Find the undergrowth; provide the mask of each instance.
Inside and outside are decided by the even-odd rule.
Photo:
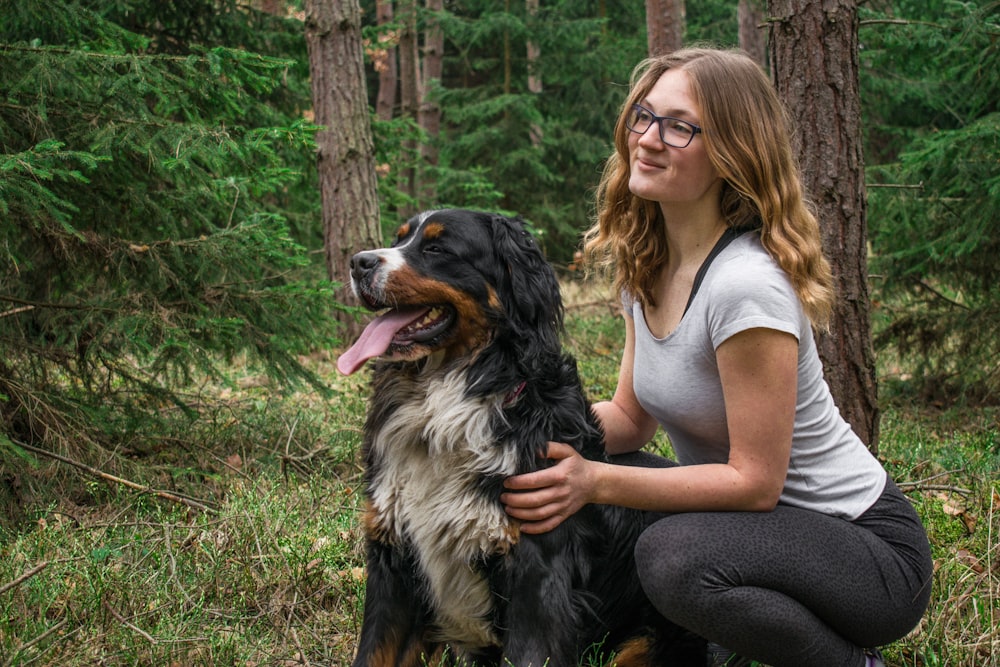
[[[302,360],[331,386],[329,398],[310,392],[279,392],[262,378],[248,377],[236,388],[202,389],[198,417],[159,415],[171,428],[110,449],[88,463],[90,470],[30,453],[3,460],[2,492],[19,504],[18,512],[8,512],[0,526],[0,665],[349,665],[361,623],[365,580],[361,510],[359,447],[365,408],[365,374],[345,379],[335,373],[328,355]],[[885,649],[889,665],[921,667],[981,667],[995,664],[1000,651],[1000,480],[1000,435],[995,408],[914,407],[890,394],[884,398],[880,458],[917,508],[932,540],[935,569],[933,600],[924,620],[909,636]],[[566,346],[577,356],[587,391],[594,397],[609,397],[615,388],[621,339],[620,315],[607,295],[568,293]],[[94,474],[114,468],[115,478]]]

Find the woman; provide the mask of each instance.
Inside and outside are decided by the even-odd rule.
[[[777,667],[855,667],[884,664],[872,648],[896,640],[917,624],[929,600],[932,568],[926,535],[912,507],[838,412],[824,379],[811,328],[826,326],[833,297],[830,269],[821,251],[818,225],[804,198],[783,109],[765,73],[742,52],[690,48],[642,63],[634,75],[632,88],[615,129],[615,147],[598,191],[598,220],[586,236],[585,252],[611,269],[623,297],[626,337],[617,389],[612,399],[593,406],[606,432],[606,448],[617,465],[584,460],[564,443],[548,444],[554,467],[508,479],[502,501],[525,533],[547,532],[586,503],[616,504],[666,514],[645,531],[636,549],[636,565],[647,594],[664,616],[740,656],[727,664],[748,664],[750,658]],[[660,425],[669,436],[680,465],[638,452]]]

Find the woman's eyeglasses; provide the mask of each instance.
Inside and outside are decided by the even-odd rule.
[[[655,122],[659,127],[659,136],[662,142],[670,146],[678,148],[684,148],[688,146],[697,134],[702,133],[702,128],[689,122],[677,118],[666,116],[659,116],[641,105],[635,104],[626,116],[625,122],[628,129],[636,134],[644,134]]]

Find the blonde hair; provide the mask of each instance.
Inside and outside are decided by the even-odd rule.
[[[645,98],[664,72],[678,67],[687,72],[693,97],[701,108],[701,125],[708,157],[723,180],[720,209],[728,227],[759,225],[763,245],[788,276],[806,313],[816,328],[828,326],[834,294],[831,268],[823,255],[818,222],[804,195],[798,168],[792,149],[788,117],[768,77],[760,67],[742,51],[693,48],[642,61],[633,73],[630,92],[614,129],[614,151],[608,159],[596,195],[597,219],[584,236],[584,254],[590,261],[612,273],[617,291],[625,291],[644,305],[656,305],[651,290],[668,253],[662,211],[657,203],[639,198],[629,191],[630,164],[625,116],[632,106]]]

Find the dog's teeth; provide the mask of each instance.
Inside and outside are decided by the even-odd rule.
[[[441,309],[435,307],[430,310],[424,317],[420,322],[420,326],[425,326],[430,324],[440,317],[441,313]]]

